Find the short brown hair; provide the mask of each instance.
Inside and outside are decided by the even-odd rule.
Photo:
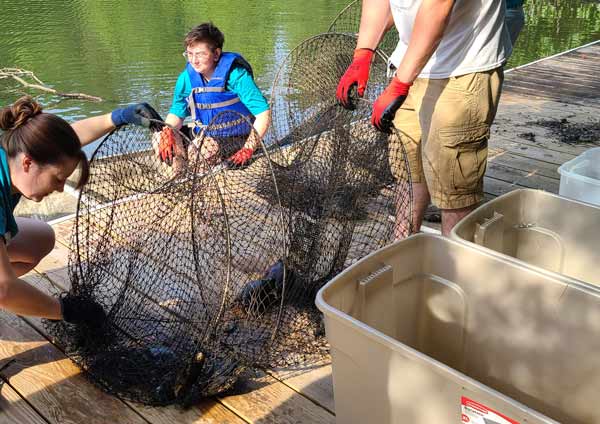
[[[191,29],[186,36],[184,40],[184,49],[193,44],[200,42],[204,42],[210,45],[213,50],[217,48],[222,49],[224,42],[224,34],[211,22],[205,22]]]
[[[42,107],[29,96],[25,96],[18,99],[15,103],[0,110],[0,129],[4,130],[0,138],[0,144],[9,158],[14,158],[21,152],[29,156],[35,161],[41,164],[58,164],[66,158],[79,160],[81,171],[77,188],[81,188],[89,180],[89,164],[86,156],[81,147],[80,140],[70,124],[63,119],[55,115],[42,112]]]

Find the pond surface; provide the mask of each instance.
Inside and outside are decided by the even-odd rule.
[[[241,52],[253,66],[258,84],[267,95],[279,63],[291,49],[307,37],[326,31],[338,12],[347,4],[348,0],[278,0],[248,1],[222,0],[210,3],[193,0],[160,1],[156,0],[119,1],[115,0],[73,0],[69,1],[31,0],[27,1],[1,0],[0,31],[0,67],[16,67],[32,71],[45,83],[61,92],[81,92],[102,97],[105,101],[98,103],[66,99],[32,90],[26,90],[12,80],[0,80],[0,105],[7,105],[24,93],[35,95],[48,111],[56,113],[70,121],[107,112],[119,105],[142,101],[151,102],[164,117],[168,111],[175,79],[184,66],[182,40],[189,29],[200,22],[211,20],[225,33],[225,50]],[[525,5],[527,23],[508,67],[519,65],[600,39],[600,2],[585,0],[528,0]]]

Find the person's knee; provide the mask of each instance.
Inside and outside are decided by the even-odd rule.
[[[55,233],[53,229],[50,225],[46,225],[40,228],[38,237],[37,252],[36,258],[33,258],[38,262],[50,253],[53,249],[55,245]]]

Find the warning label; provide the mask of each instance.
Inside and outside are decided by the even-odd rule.
[[[489,408],[482,404],[463,396],[461,399],[461,403],[462,423],[477,424],[519,424],[519,422],[509,418],[502,414],[494,410]]]

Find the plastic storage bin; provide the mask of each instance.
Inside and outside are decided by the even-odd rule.
[[[388,424],[455,424],[460,422],[474,424],[600,423],[598,396],[600,390],[600,292],[567,278],[521,266],[484,251],[439,236],[419,234],[377,251],[350,267],[322,288],[317,295],[317,305],[325,316],[326,333],[330,343],[333,362],[333,377],[337,422],[341,424],[367,423]]]
[[[562,274],[596,285],[600,285],[600,207],[571,200],[542,191],[524,189],[511,192],[495,199],[479,207],[464,218],[454,227],[450,237],[461,242],[473,243],[519,260],[531,265]]]
[[[559,167],[558,171],[561,175],[560,179],[559,194],[562,196],[598,205],[600,205],[600,147],[588,150],[577,157],[565,163]]]

